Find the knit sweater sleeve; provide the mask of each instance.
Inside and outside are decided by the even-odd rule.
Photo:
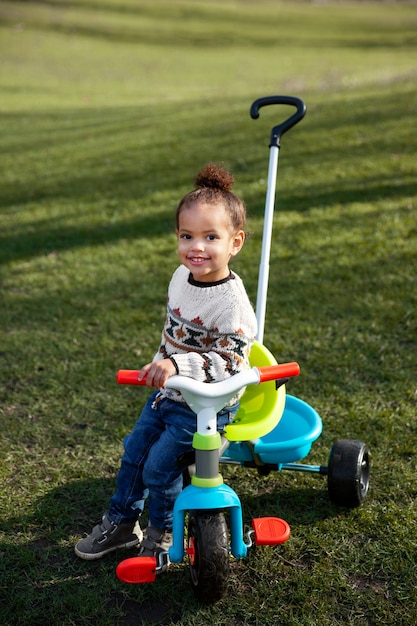
[[[175,272],[171,282],[168,295],[167,315],[159,351],[155,358],[169,358],[175,363],[178,374],[190,377],[203,382],[217,382],[249,367],[249,353],[256,335],[256,319],[242,282],[235,273],[228,280],[208,285],[190,283],[188,270],[182,266]]]

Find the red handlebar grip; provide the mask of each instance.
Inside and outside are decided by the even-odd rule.
[[[140,370],[119,370],[117,376],[117,381],[119,384],[140,385],[144,386],[146,383],[146,377],[139,381],[139,376]]]
[[[260,375],[260,383],[264,382],[278,379],[291,377],[300,375],[300,365],[296,362],[289,362],[291,363],[286,363],[269,366],[262,367],[258,367]]]

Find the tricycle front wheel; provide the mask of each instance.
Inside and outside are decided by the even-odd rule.
[[[188,550],[191,581],[195,595],[202,603],[213,603],[220,599],[225,593],[230,570],[229,561],[228,531],[224,513],[217,511],[193,511],[189,513],[188,532]]]
[[[328,469],[328,491],[330,499],[334,505],[351,508],[360,506],[366,498],[369,486],[370,464],[368,447],[362,441],[342,439],[333,444],[330,454]]]

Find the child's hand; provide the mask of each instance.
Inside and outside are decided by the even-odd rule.
[[[146,376],[146,386],[160,388],[164,386],[168,378],[176,374],[176,369],[170,358],[157,361],[145,365],[140,371],[139,380],[143,380]]]

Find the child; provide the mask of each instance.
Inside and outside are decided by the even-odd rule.
[[[147,402],[138,421],[124,443],[125,448],[117,481],[117,489],[101,522],[75,546],[75,553],[83,559],[94,560],[118,548],[140,544],[139,555],[156,556],[171,545],[174,501],[182,489],[182,468],[177,463],[178,458],[192,450],[192,440],[196,427],[196,417],[178,391],[163,388],[167,380],[176,373],[209,383],[219,381],[249,367],[249,353],[256,334],[256,318],[240,278],[229,270],[229,262],[242,248],[245,238],[244,228],[246,215],[244,203],[230,191],[235,180],[225,168],[209,163],[197,176],[195,189],[183,198],[176,211],[176,231],[180,264],[171,280],[168,293],[167,316],[159,349],[152,362],[141,368],[140,379],[146,379],[146,386],[156,388]],[[238,409],[240,391],[218,415],[218,431],[222,431]],[[148,496],[149,524],[143,534],[137,521]]]

